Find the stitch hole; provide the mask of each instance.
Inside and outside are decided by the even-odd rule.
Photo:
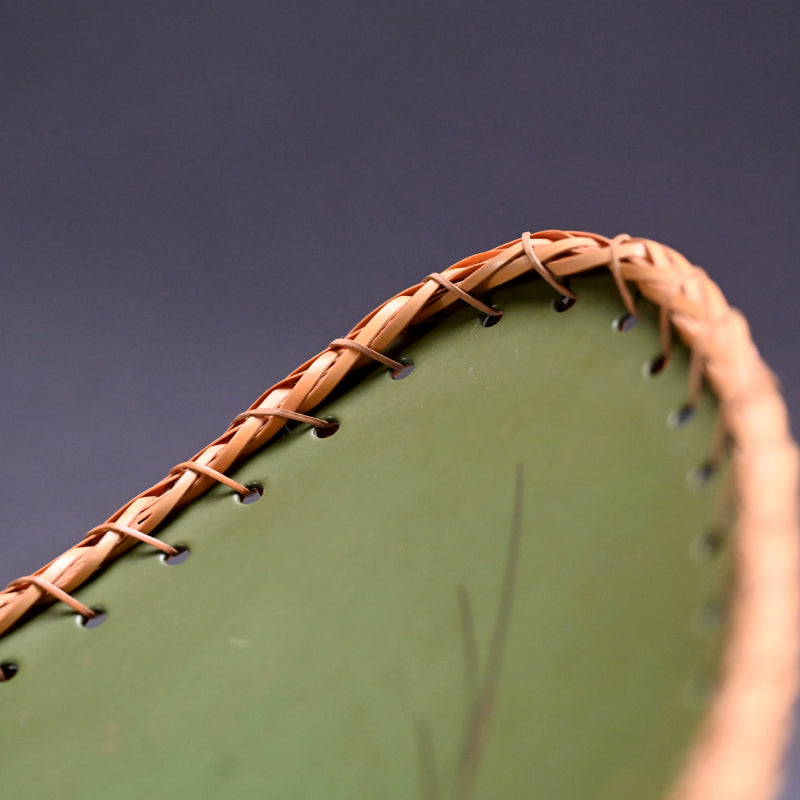
[[[575,299],[567,296],[562,296],[553,301],[552,307],[557,313],[562,313],[573,307],[576,301]]]
[[[668,422],[671,427],[681,427],[689,422],[694,417],[695,411],[695,407],[688,402],[676,411],[671,413],[668,418]]]
[[[695,611],[691,619],[691,625],[695,632],[701,635],[712,635],[718,632],[725,626],[726,620],[726,610],[718,601],[709,601],[700,608]]]
[[[338,421],[334,419],[327,419],[328,425],[314,427],[311,432],[314,437],[321,439],[325,439],[330,437],[337,433],[340,427],[340,425]]]
[[[7,662],[0,663],[0,682],[8,681],[15,677],[19,670],[17,663],[5,661]]]
[[[480,322],[481,326],[485,328],[489,328],[494,326],[502,320],[503,316],[503,311],[495,309],[499,312],[492,315],[487,314],[482,316]]]
[[[76,621],[79,626],[88,629],[93,629],[98,627],[106,621],[108,616],[104,609],[98,608],[91,608],[95,612],[94,616],[86,618],[80,615],[76,615]]]
[[[716,685],[716,681],[712,676],[705,674],[695,674],[685,686],[683,692],[683,700],[686,706],[692,710],[701,710],[707,706],[714,691]]]
[[[393,380],[402,380],[406,378],[413,372],[414,368],[413,363],[409,362],[403,362],[403,366],[399,369],[390,373]]]
[[[245,484],[249,494],[242,496],[237,493],[234,497],[235,501],[242,505],[250,505],[260,500],[264,492],[264,488],[259,482],[253,482]]]
[[[721,552],[726,540],[725,534],[721,531],[716,529],[712,529],[697,537],[690,546],[690,554],[696,561],[705,562],[711,560]]]
[[[660,354],[644,365],[643,372],[645,376],[655,376],[661,373],[665,368],[667,364],[667,359],[664,354]]]
[[[629,313],[625,313],[613,321],[612,324],[613,329],[619,332],[625,332],[631,329],[637,325],[638,321],[636,317]]]
[[[692,488],[701,488],[709,482],[715,473],[715,466],[711,461],[706,461],[690,469],[686,479]]]
[[[188,547],[178,545],[174,547],[178,552],[174,555],[171,556],[164,553],[159,556],[161,561],[168,566],[176,566],[185,562],[190,557],[190,551]]]

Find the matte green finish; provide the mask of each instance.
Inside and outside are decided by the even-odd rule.
[[[524,492],[518,573],[497,696],[479,765],[475,798],[608,799],[661,797],[703,712],[700,687],[712,679],[720,643],[719,614],[730,572],[730,546],[706,560],[691,555],[712,523],[721,477],[700,489],[690,489],[686,473],[707,455],[715,407],[708,397],[690,423],[675,429],[666,419],[686,398],[686,354],[681,351],[663,375],[644,378],[641,367],[659,351],[655,315],[647,308],[640,324],[623,334],[611,326],[623,310],[609,275],[574,280],[580,300],[564,314],[552,310],[552,290],[539,280],[493,294],[492,302],[506,312],[500,324],[486,329],[467,307],[397,353],[416,364],[412,375],[398,382],[379,368],[319,411],[342,422],[337,435],[319,440],[302,424],[233,473],[239,480],[263,482],[264,497],[244,506],[221,486],[194,503],[159,533],[169,543],[189,545],[192,556],[181,566],[168,567],[142,545],[76,593],[83,602],[109,610],[106,623],[90,631],[77,626],[71,613],[56,605],[0,642],[0,659],[18,663],[19,675],[0,686],[0,771],[4,796],[32,798],[426,798],[452,798],[469,701],[458,588],[469,598],[483,676],[497,611],[509,538],[517,463],[523,464]]]

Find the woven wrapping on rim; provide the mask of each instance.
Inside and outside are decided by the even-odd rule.
[[[778,792],[797,683],[800,618],[797,497],[798,451],[790,436],[786,410],[773,377],[755,349],[744,316],[730,308],[718,287],[699,269],[674,250],[650,240],[619,236],[612,240],[592,233],[551,230],[532,234],[468,258],[394,296],[361,320],[345,338],[363,347],[347,347],[334,343],[265,392],[250,408],[307,413],[319,406],[348,373],[365,362],[367,349],[381,353],[408,327],[464,300],[464,293],[475,297],[525,274],[538,274],[567,296],[572,296],[563,280],[595,268],[609,268],[629,311],[634,306],[627,282],[636,284],[641,294],[662,308],[662,333],[668,338],[670,325],[691,349],[690,396],[696,395],[702,374],[719,399],[722,420],[731,443],[737,500],[737,580],[720,684],[686,764],[671,793],[670,800],[767,800]],[[126,527],[147,534],[214,484],[213,472],[222,473],[276,436],[284,425],[283,416],[240,415],[221,436],[190,460],[207,471],[183,467],[131,500],[85,539],[33,574],[38,581],[18,580],[0,593],[0,635],[38,604],[53,600],[45,589],[48,584],[68,593],[83,583],[101,566],[133,547],[138,540],[120,531]]]

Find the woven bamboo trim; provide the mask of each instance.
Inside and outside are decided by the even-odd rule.
[[[564,279],[599,267],[611,270],[625,305],[634,310],[628,283],[636,284],[641,294],[662,308],[662,332],[674,329],[692,351],[689,399],[696,400],[702,375],[718,397],[723,423],[731,443],[738,515],[736,543],[737,577],[730,628],[720,683],[688,760],[668,800],[768,800],[778,793],[798,680],[800,617],[797,487],[798,483],[798,451],[790,436],[786,410],[773,376],[756,351],[743,315],[729,307],[719,288],[705,274],[673,249],[649,240],[619,236],[611,240],[596,234],[550,230],[533,234],[470,257],[392,297],[358,323],[346,338],[380,354],[408,327],[464,300],[462,292],[473,297],[525,274],[538,274],[568,297]],[[36,605],[52,601],[44,582],[70,593],[103,565],[136,545],[136,539],[110,527],[114,524],[148,533],[215,483],[214,478],[200,470],[186,469],[168,476],[126,504],[108,519],[108,531],[85,539],[34,573],[40,584],[26,578],[0,591],[0,635]],[[335,345],[313,357],[259,397],[249,410],[276,408],[303,414],[317,408],[350,371],[368,360],[363,350]],[[191,459],[194,464],[221,473],[274,438],[285,423],[284,417],[238,416],[225,432]]]

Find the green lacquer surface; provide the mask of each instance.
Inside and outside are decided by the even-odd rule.
[[[452,798],[472,699],[458,595],[469,600],[482,680],[485,674],[511,533],[516,465],[524,472],[517,578],[493,711],[484,727],[474,798],[595,800],[662,797],[702,712],[698,688],[711,679],[721,637],[713,610],[724,598],[730,549],[706,560],[692,556],[693,543],[710,528],[722,479],[692,490],[686,473],[707,455],[714,410],[708,398],[689,425],[670,428],[666,419],[686,397],[686,354],[681,351],[663,375],[645,379],[641,366],[659,352],[655,315],[648,309],[639,325],[622,334],[611,327],[623,310],[608,275],[575,280],[580,301],[564,314],[552,310],[552,291],[540,281],[495,293],[491,301],[506,311],[500,324],[485,329],[467,307],[396,353],[416,364],[410,377],[395,382],[380,368],[319,411],[342,422],[336,436],[317,440],[303,424],[240,467],[234,477],[266,486],[262,500],[243,507],[222,487],[198,500],[159,533],[166,541],[190,546],[191,556],[182,566],[168,567],[141,545],[76,594],[83,602],[108,609],[108,620],[94,631],[81,629],[63,608],[53,607],[0,641],[0,659],[18,663],[19,674],[0,686],[0,772],[4,797],[113,798]]]

